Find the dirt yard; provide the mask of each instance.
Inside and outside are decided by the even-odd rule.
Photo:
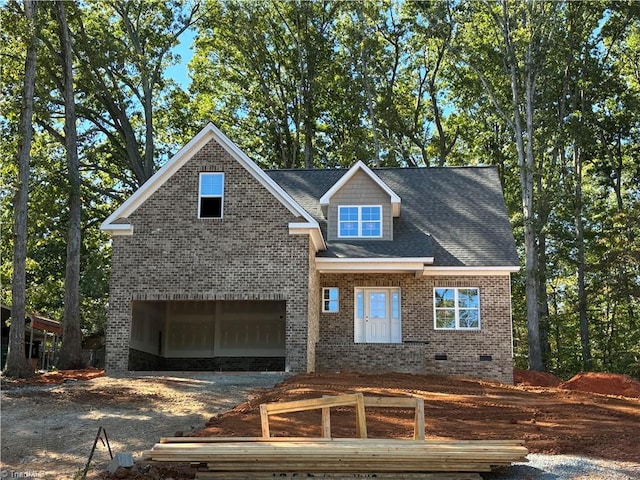
[[[139,452],[152,447],[160,438],[182,430],[185,435],[212,436],[260,436],[259,404],[356,392],[380,396],[416,395],[425,399],[426,434],[428,438],[481,439],[524,439],[531,453],[576,455],[616,462],[640,462],[640,384],[627,377],[598,374],[584,374],[564,383],[551,377],[537,378],[527,372],[515,372],[520,385],[512,386],[445,377],[396,374],[370,376],[352,373],[299,375],[287,377],[268,374],[225,375],[221,374],[123,378],[102,377],[42,387],[4,385],[2,403],[2,459],[4,472],[32,472],[34,478],[70,478],[84,467],[99,425],[106,427],[113,452]],[[104,468],[109,458],[105,447],[99,444],[88,478],[116,478],[179,479],[192,478],[193,474],[188,468],[140,463],[130,471],[108,475]],[[367,411],[368,434],[373,437],[412,437],[412,411],[383,409]],[[320,432],[320,413],[307,412],[272,418],[271,431],[274,436],[318,436]],[[355,435],[354,410],[345,408],[332,411],[332,432],[335,437]],[[573,476],[552,478],[614,478]],[[585,389],[603,391],[598,393],[580,391]]]

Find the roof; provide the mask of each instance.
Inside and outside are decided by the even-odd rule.
[[[401,216],[394,218],[394,239],[390,241],[379,240],[327,241],[327,249],[318,253],[318,257],[341,258],[407,258],[434,257],[433,266],[454,267],[518,267],[519,263],[512,230],[506,208],[497,169],[493,167],[435,167],[429,168],[394,168],[372,169],[382,182],[402,200]],[[320,199],[336,185],[349,170],[345,169],[327,169],[323,170],[267,170],[267,174],[317,221],[326,240],[327,223],[322,211]]]
[[[26,328],[31,328],[32,325],[34,329],[55,333],[59,335],[63,333],[61,322],[47,318],[37,314],[31,314],[27,313],[25,323]],[[11,317],[11,307],[1,304],[0,308],[3,328],[7,324],[7,320]]]
[[[293,226],[298,229],[317,229],[315,222],[286,192],[269,177],[233,142],[210,122],[189,142],[182,148],[161,168],[145,183],[137,190],[102,223],[101,229],[115,234],[126,235],[132,234],[134,227],[124,220],[136,210],[176,172],[184,165],[209,141],[214,140],[221,146],[252,175],[255,179],[277,198],[292,214],[301,220]]]

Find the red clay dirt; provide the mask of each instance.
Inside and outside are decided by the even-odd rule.
[[[7,383],[13,385],[20,385],[24,386],[29,385],[38,386],[36,385],[57,384],[63,383],[66,381],[88,380],[105,375],[105,370],[92,368],[85,368],[87,369],[69,370],[58,370],[42,373],[38,373],[26,379],[2,379],[3,383]]]
[[[563,381],[551,373],[532,371],[528,370],[514,369],[514,381],[516,385],[531,386],[557,387]]]
[[[637,441],[637,430],[640,425],[640,399],[536,386],[514,386],[441,376],[400,374],[367,375],[354,373],[312,374],[295,376],[243,403],[228,412],[210,419],[205,428],[193,435],[200,436],[261,436],[259,404],[357,392],[375,396],[398,396],[415,395],[425,399],[425,418],[427,438],[459,439],[523,439],[530,452],[535,453],[582,455],[612,460],[640,462],[640,446]],[[369,437],[411,438],[413,431],[413,411],[399,409],[367,409],[367,427]],[[321,413],[312,411],[273,417],[270,421],[271,436],[320,436]],[[355,437],[355,415],[352,408],[336,408],[331,411],[332,436],[337,437]]]
[[[640,382],[626,376],[600,373],[580,373],[565,383],[549,374],[515,370],[516,386],[474,380],[431,375],[392,374],[368,375],[355,373],[311,374],[293,376],[271,389],[256,392],[255,396],[224,413],[210,419],[204,428],[195,432],[195,436],[261,436],[259,404],[357,392],[375,396],[418,396],[425,399],[426,436],[435,439],[523,439],[530,453],[570,454],[617,461],[640,462],[640,445],[637,440],[640,423]],[[367,409],[367,429],[370,437],[411,438],[413,431],[413,411],[401,409]],[[312,411],[271,417],[270,424],[272,436],[320,436],[321,412]],[[185,466],[141,463],[126,473],[120,468],[115,476],[104,472],[104,479],[127,478],[193,478]],[[333,408],[331,414],[332,436],[337,437],[355,437],[355,414],[353,408]],[[82,379],[104,373],[96,370],[47,374],[39,381],[46,383],[72,378]],[[152,470],[143,473],[142,467]]]
[[[583,372],[576,375],[568,381],[560,383],[558,386],[563,389],[572,390],[610,395],[617,395],[640,398],[640,382],[637,381],[626,375],[591,372]]]

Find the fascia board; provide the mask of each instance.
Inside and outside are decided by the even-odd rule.
[[[393,206],[393,215],[398,217],[400,212],[401,198],[368,167],[361,161],[359,161],[354,165],[320,198],[319,202],[321,206],[328,205],[332,196],[338,191],[356,174],[358,170],[362,170],[365,173],[390,196],[390,200]]]
[[[320,227],[316,221],[306,223],[300,222],[293,222],[289,223],[289,233],[292,235],[308,235],[310,236],[316,252],[320,250],[326,250],[326,243],[322,235]]]
[[[129,224],[110,224],[106,225],[106,220],[101,227],[102,230],[107,231],[111,233],[111,235],[120,235],[125,236],[133,234],[133,226]]]
[[[212,138],[212,132],[211,127],[215,128],[212,124],[208,124],[170,159],[146,182],[140,187],[102,223],[101,229],[106,230],[114,230],[114,222],[121,218],[126,218],[132,213],[141,205],[156,191],[204,145],[208,141]]]
[[[490,266],[469,267],[425,266],[422,275],[425,276],[507,276],[520,270],[519,266]]]
[[[214,139],[260,183],[282,203],[293,215],[302,217],[309,222],[316,222],[313,218],[274,181],[269,177],[234,143],[216,127],[210,122],[190,141],[176,153],[173,157],[136,191],[102,223],[101,228],[106,231],[114,231],[120,229],[113,222],[121,218],[127,218],[170,178],[173,174],[192,158],[209,140]]]
[[[368,272],[372,273],[379,272],[385,272],[389,273],[398,272],[420,272],[424,269],[426,265],[433,263],[433,257],[416,257],[394,258],[332,258],[316,257],[316,267],[319,272],[338,272],[349,273]]]

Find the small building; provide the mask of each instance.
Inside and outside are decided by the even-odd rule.
[[[60,346],[62,339],[62,327],[60,322],[35,314],[28,314],[25,320],[25,355],[30,359],[34,369],[47,369],[55,365]],[[4,367],[8,350],[11,310],[9,306],[1,305],[2,331],[1,340],[2,350],[2,366]]]

